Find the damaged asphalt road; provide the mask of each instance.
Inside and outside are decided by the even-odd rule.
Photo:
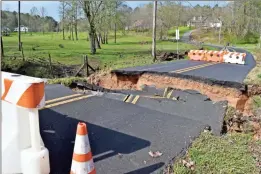
[[[180,60],[173,62],[142,66],[122,69],[123,70],[127,72],[137,71],[146,72],[159,72],[174,73],[179,70],[180,71],[185,70],[184,72],[181,72],[181,74],[212,79],[226,81],[236,82],[243,83],[244,80],[247,75],[255,66],[255,61],[253,56],[251,53],[247,53],[246,60],[246,64],[244,65],[231,64],[223,63],[219,63],[209,66],[203,66],[208,64],[209,62],[202,61]],[[188,71],[186,68],[195,67],[199,65],[203,65],[202,67],[194,69]]]
[[[246,61],[245,65],[230,64],[224,63],[220,63],[209,65],[207,64],[211,62],[201,61],[181,60],[173,61],[175,62],[164,63],[149,65],[120,69],[120,71],[133,72],[139,71],[144,72],[152,72],[175,73],[179,73],[192,76],[217,80],[222,81],[227,81],[234,82],[243,83],[243,82],[247,75],[256,65],[255,59],[251,53],[243,49],[232,47],[227,47],[231,51],[235,51],[247,54],[245,61]],[[191,31],[185,33],[181,39],[182,42],[189,42]],[[223,47],[211,44],[205,44],[203,45],[214,47],[220,49],[224,48]]]
[[[51,166],[51,173],[56,174],[60,174],[69,173],[71,164],[76,128],[78,122],[82,121],[87,123],[89,137],[97,173],[116,174],[126,173],[131,174],[138,173],[142,174],[153,173],[158,173],[176,157],[184,153],[193,140],[209,125],[206,118],[213,121],[212,128],[215,132],[220,130],[221,122],[218,122],[223,119],[226,108],[226,103],[213,103],[204,96],[194,91],[176,91],[172,93],[172,97],[179,97],[180,101],[176,101],[168,99],[159,99],[141,98],[134,104],[121,101],[125,94],[101,93],[93,93],[95,96],[72,102],[58,105],[40,111],[40,125],[41,135],[46,147],[49,149]],[[58,97],[62,97],[68,95],[75,95],[75,92],[61,85],[46,85],[46,95],[47,101]],[[157,158],[153,158],[147,153],[150,151],[163,153],[163,155]],[[152,89],[145,92],[147,96],[150,90],[154,93],[159,89]],[[161,94],[162,90],[157,93]]]

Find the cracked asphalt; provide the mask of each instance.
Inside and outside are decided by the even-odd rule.
[[[156,101],[154,99],[140,98],[136,104],[126,103],[122,101],[119,93],[114,98],[114,94],[103,94],[72,102],[63,104],[46,109],[40,110],[40,125],[41,135],[44,142],[50,153],[51,171],[52,174],[60,174],[69,173],[70,169],[77,123],[81,121],[87,123],[89,138],[96,167],[97,173],[116,174],[128,173],[129,174],[137,174],[158,173],[175,157],[184,153],[193,140],[198,136],[209,123],[205,121],[206,116],[211,117],[213,130],[218,130],[222,124],[215,124],[224,116],[225,108],[223,104],[214,104],[203,96],[193,91],[177,92],[172,95],[179,96],[183,101],[169,101],[164,99]],[[76,93],[61,85],[46,85],[46,95],[47,101],[57,98],[75,94]],[[156,158],[149,157],[148,151],[159,151],[163,153],[162,157]],[[206,103],[193,108],[185,110],[186,106],[192,106],[196,101]],[[193,102],[189,103],[190,98]],[[208,114],[212,111],[212,114]]]
[[[238,48],[232,47],[228,47],[230,51],[234,50],[238,52],[244,53],[248,54],[246,56],[246,64],[244,65],[230,64],[224,63],[220,63],[208,66],[202,66],[198,68],[183,72],[181,73],[183,74],[213,79],[218,80],[226,81],[243,83],[244,80],[248,73],[255,67],[256,63],[252,54],[249,52],[245,50]],[[129,71],[149,71],[164,72],[175,73],[175,71],[182,70],[186,68],[194,67],[200,65],[208,65],[206,64],[210,62],[200,61],[182,60],[178,60],[174,62],[156,64],[143,66],[134,67],[122,69],[122,70]],[[187,31],[181,39],[182,42],[189,42],[189,35],[192,33]],[[221,49],[223,48],[220,46],[208,44],[203,44]]]
[[[79,94],[80,96],[93,95],[89,97],[77,100],[78,95],[73,91],[68,88],[61,85],[46,85],[46,99],[48,104],[54,105],[40,111],[40,129],[42,138],[50,154],[51,174],[62,174],[70,172],[76,129],[78,122],[86,122],[88,129],[90,142],[97,173],[116,174],[136,174],[159,173],[171,162],[180,155],[184,154],[186,150],[195,138],[203,131],[206,126],[210,126],[214,134],[221,135],[223,120],[227,106],[227,102],[213,102],[206,96],[202,95],[196,91],[188,90],[182,91],[178,90],[174,90],[168,98],[149,98],[143,96],[154,95],[163,95],[164,89],[157,89],[154,87],[148,87],[142,91],[131,91],[129,90],[121,91],[125,94],[113,93],[99,93],[89,92],[86,94]],[[251,54],[247,53],[247,65],[218,64],[184,72],[186,74],[221,80],[237,82],[242,82],[249,71],[255,66],[255,62]],[[150,71],[169,72],[200,65],[208,63],[185,60],[180,60],[175,62],[130,68],[124,69],[128,71]],[[137,96],[135,104],[127,103],[123,101],[127,94],[131,94]],[[159,151],[163,153],[162,157],[154,158],[150,157],[148,151]],[[184,41],[189,38],[189,34],[185,34],[183,40]],[[74,100],[69,102],[67,97]],[[61,96],[66,98],[58,100]],[[175,101],[171,98],[179,98]]]

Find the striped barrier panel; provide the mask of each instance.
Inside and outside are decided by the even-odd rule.
[[[206,53],[206,57],[207,61],[216,62],[221,62],[225,61],[223,59],[223,56],[227,53],[224,51],[209,51]]]
[[[204,50],[191,50],[188,54],[188,55],[190,59],[191,60],[195,60],[200,61],[201,60],[205,60],[205,55],[206,51]]]
[[[1,72],[2,93],[1,97],[2,115],[2,173],[6,174],[13,173],[36,174],[46,174],[50,173],[49,156],[49,151],[45,148],[41,138],[39,128],[39,120],[38,109],[43,107],[45,103],[44,82],[42,79],[19,75],[5,72]]]
[[[223,56],[224,62],[226,63],[239,64],[244,65],[245,63],[246,53],[245,53],[229,52]]]

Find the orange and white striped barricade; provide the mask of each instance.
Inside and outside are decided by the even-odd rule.
[[[197,61],[204,60],[206,51],[202,50],[191,50],[188,55],[191,61],[192,60],[196,60]]]
[[[39,120],[38,109],[43,107],[45,103],[44,83],[42,79],[19,75],[5,72],[1,72],[2,81],[2,93],[1,97],[2,113],[2,173],[6,174],[13,173],[36,174],[46,174],[50,173],[49,156],[49,151],[45,148],[40,135],[39,126]]]
[[[188,56],[190,60],[195,50],[191,50],[188,52]]]
[[[211,51],[207,53],[207,61],[218,62],[224,62],[223,57],[225,53],[226,55],[226,51]]]
[[[244,65],[245,63],[246,53],[230,52],[229,52],[223,56],[224,60],[225,63],[240,64]]]
[[[220,59],[220,62],[224,62],[224,55],[227,54],[227,51],[219,51],[218,57],[219,55]]]
[[[79,122],[81,123],[78,123],[75,141],[73,156],[70,174],[96,174],[96,172],[94,164],[91,150],[89,141],[87,127],[85,123]]]
[[[206,53],[207,61],[214,62],[223,62],[223,56],[224,52],[222,51],[209,51]]]

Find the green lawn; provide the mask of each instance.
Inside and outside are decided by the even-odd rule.
[[[180,38],[181,38],[184,34],[185,33],[191,30],[193,30],[193,28],[184,26],[180,27],[179,26]],[[171,28],[168,32],[168,35],[171,36],[173,36],[173,38],[176,34],[176,27]]]
[[[174,173],[177,174],[225,174],[257,174],[261,171],[255,166],[256,162],[254,157],[250,150],[250,145],[254,143],[256,147],[260,147],[259,142],[253,142],[251,135],[245,134],[233,133],[235,134],[229,134],[222,136],[215,136],[208,133],[202,133],[199,138],[194,141],[191,148],[188,151],[188,155],[182,159],[187,161],[192,160],[195,164],[194,171],[188,168],[183,166],[182,160],[177,160],[174,166]]]
[[[22,33],[22,39],[25,57],[28,58],[47,58],[49,52],[51,55],[53,60],[61,63],[68,64],[82,64],[82,55],[87,54],[93,60],[99,61],[102,65],[106,65],[111,68],[117,68],[134,66],[139,65],[150,64],[152,63],[151,52],[151,37],[141,35],[133,32],[129,32],[128,35],[124,35],[118,32],[117,39],[117,44],[114,43],[113,34],[109,38],[109,44],[101,45],[103,49],[98,49],[96,55],[90,55],[90,47],[89,43],[86,39],[87,37],[87,33],[83,32],[79,34],[79,40],[77,41],[68,40],[68,37],[66,40],[62,40],[62,33],[47,33],[43,35],[42,33],[33,33],[33,35]],[[21,57],[21,52],[17,51],[18,49],[17,38],[18,38],[16,33],[12,33],[11,36],[7,36],[3,37],[4,46],[4,50],[6,58],[11,57]],[[157,51],[176,51],[176,43],[167,41],[157,41]],[[182,50],[197,49],[193,46],[188,44],[180,43],[178,47]],[[145,42],[146,40],[147,44],[143,44],[140,42]],[[62,44],[63,48],[58,45]],[[33,50],[33,46],[35,49]]]
[[[251,51],[256,51],[254,50],[258,49],[258,43],[244,43],[244,41],[243,39],[239,39],[226,33],[222,33],[221,40],[221,45],[225,45],[229,42],[231,46],[235,46],[241,48]],[[219,44],[219,35],[218,30],[203,30],[199,31],[196,31],[192,33],[192,35],[195,40],[207,43],[215,44]]]

